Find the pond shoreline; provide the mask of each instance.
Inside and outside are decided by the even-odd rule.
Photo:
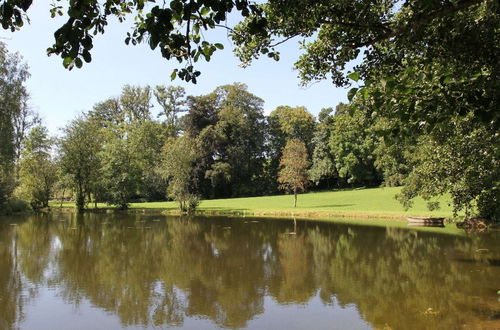
[[[211,218],[222,217],[232,218],[236,221],[240,220],[245,221],[249,219],[261,220],[284,221],[297,220],[301,221],[314,222],[340,223],[359,226],[368,226],[385,227],[404,228],[421,231],[430,231],[444,234],[461,235],[465,232],[457,228],[455,220],[448,221],[446,227],[417,227],[409,226],[405,215],[356,213],[342,212],[337,213],[329,212],[317,212],[311,211],[303,212],[299,211],[295,212],[272,212],[268,211],[254,212],[239,210],[198,210],[191,214],[183,213],[176,209],[146,208],[135,207],[124,210],[108,207],[86,209],[84,213],[110,213],[162,215]],[[75,208],[67,206],[59,207],[51,207],[49,212],[75,213]]]
[[[368,220],[390,220],[398,222],[405,222],[408,215],[398,214],[371,213],[359,212],[351,212],[341,211],[337,212],[325,211],[271,211],[267,210],[257,211],[251,211],[235,209],[236,210],[197,210],[192,213],[180,212],[182,211],[166,208],[146,208],[134,207],[123,210],[112,207],[103,207],[99,208],[86,208],[84,212],[95,212],[112,213],[116,212],[137,213],[155,213],[167,215],[182,215],[205,216],[209,217],[213,216],[248,217],[286,218],[295,218],[315,220],[327,220],[333,218]],[[75,208],[70,206],[53,206],[40,212],[60,211],[61,212],[75,212]]]

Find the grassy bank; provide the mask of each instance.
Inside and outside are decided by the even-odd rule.
[[[309,218],[346,217],[359,218],[383,218],[400,219],[409,216],[437,216],[452,217],[452,211],[447,198],[442,197],[440,201],[441,209],[431,212],[427,210],[425,201],[416,198],[413,208],[406,212],[394,197],[402,188],[394,188],[377,188],[305,193],[299,195],[297,207],[293,208],[293,196],[287,195],[209,200],[202,200],[198,209],[201,214],[228,214],[264,216],[295,216]],[[152,209],[177,212],[177,204],[173,202],[153,202],[149,203],[134,203],[130,204],[130,209]],[[66,207],[75,206],[69,202],[62,205]],[[97,204],[101,208],[109,207],[104,204]],[[53,207],[59,206],[58,202],[52,202]]]

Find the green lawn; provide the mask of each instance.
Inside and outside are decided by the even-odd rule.
[[[331,216],[396,218],[410,215],[415,216],[437,216],[452,217],[452,210],[449,205],[449,199],[444,197],[440,199],[441,209],[431,212],[427,210],[425,201],[416,198],[413,209],[406,211],[393,196],[402,188],[390,188],[375,188],[304,193],[298,196],[297,208],[293,208],[293,195],[284,195],[242,198],[207,200],[201,201],[198,210],[207,213],[238,213],[250,215],[288,216],[293,215],[307,217],[331,217]],[[133,209],[158,209],[175,211],[178,205],[173,202],[152,202],[150,203],[133,203],[129,206]],[[58,206],[58,202],[53,202],[51,206]],[[72,203],[64,203],[64,206],[72,206]],[[99,207],[107,207],[100,203]]]

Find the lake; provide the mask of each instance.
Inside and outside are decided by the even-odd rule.
[[[8,217],[0,217],[0,329],[161,329],[175,327],[190,329],[232,328],[277,329],[500,329],[500,232],[452,235],[441,229],[426,232],[418,229],[307,221],[275,220],[256,218],[186,217],[116,212],[78,215],[69,213]]]

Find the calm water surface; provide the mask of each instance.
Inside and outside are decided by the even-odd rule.
[[[400,228],[390,228],[314,222],[296,222],[283,220],[212,218],[183,218],[154,215],[116,214],[69,214],[41,215],[26,217],[0,217],[0,329],[161,329],[173,327],[192,329],[228,328],[285,329],[500,329],[500,236],[498,232],[458,236]]]

